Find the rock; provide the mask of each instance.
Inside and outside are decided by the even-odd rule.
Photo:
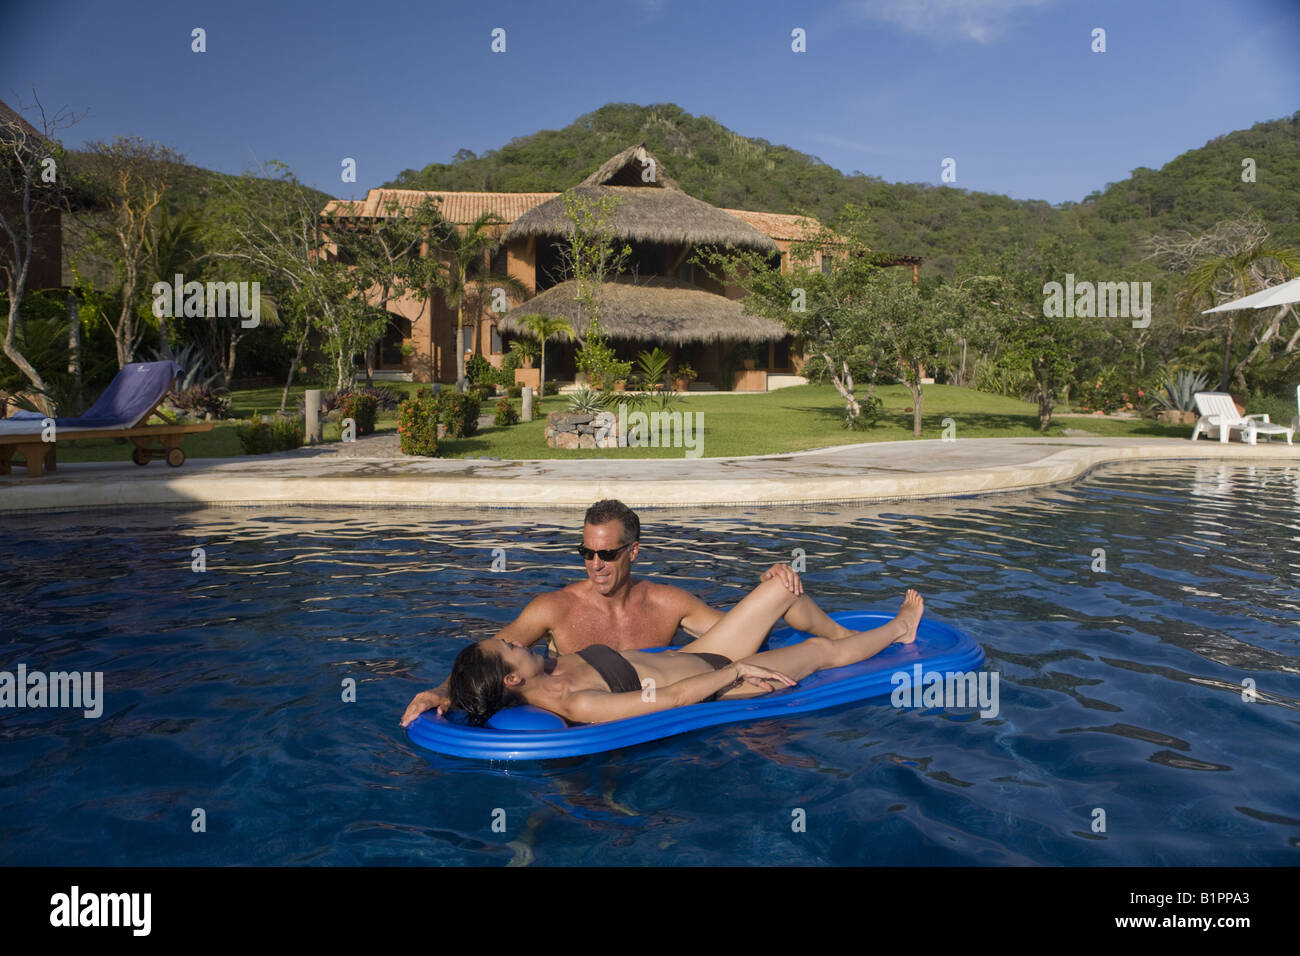
[[[582,449],[595,449],[597,446],[595,437],[591,434],[583,434],[579,436],[578,447]]]
[[[579,447],[579,437],[576,433],[568,432],[563,432],[556,435],[554,447],[564,449],[575,449]]]

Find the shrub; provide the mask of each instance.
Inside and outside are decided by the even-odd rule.
[[[989,361],[983,361],[977,366],[971,382],[977,391],[1024,400],[1033,392],[1035,385],[1032,373],[1023,369],[1004,365]]]
[[[1144,391],[1138,388],[1125,385],[1116,372],[1105,371],[1095,379],[1083,382],[1079,385],[1078,396],[1079,408],[1086,412],[1095,412],[1136,411],[1136,403],[1144,402],[1146,398]]]
[[[360,392],[354,392],[344,397],[339,408],[340,421],[351,417],[356,422],[356,435],[361,436],[369,435],[374,432],[377,409],[376,399],[371,395]]]
[[[577,355],[577,367],[579,371],[587,374],[590,384],[597,388],[612,388],[616,381],[627,379],[632,369],[632,363],[618,360],[612,347],[607,342],[595,321],[588,328],[585,340]]]
[[[1294,389],[1286,396],[1271,395],[1257,390],[1246,396],[1244,404],[1248,414],[1268,414],[1272,423],[1286,425],[1290,424],[1297,416],[1297,401]]]
[[[520,420],[520,416],[511,401],[507,398],[503,397],[497,403],[495,409],[494,424],[498,426],[508,426],[518,424]]]
[[[553,396],[558,394],[559,390],[559,383],[556,381],[549,380],[543,383],[543,394],[546,396]]]
[[[477,398],[480,406],[495,394],[495,385],[483,383],[482,384],[474,385],[467,390],[467,394],[470,394]]]
[[[472,436],[476,433],[480,411],[480,403],[476,395],[469,392],[459,393],[449,389],[443,389],[432,399],[436,414],[437,423],[446,426],[445,439],[458,439]]]
[[[428,390],[422,388],[415,398],[402,403],[399,410],[398,434],[401,451],[408,455],[431,457],[436,456],[438,448],[437,436],[438,414],[437,401]]]
[[[251,425],[236,427],[236,433],[245,454],[254,455],[294,449],[302,445],[305,438],[305,423],[301,417],[279,418],[269,423],[263,421],[261,415],[255,411]]]
[[[230,417],[231,402],[228,396],[220,394],[214,389],[205,385],[197,385],[178,393],[172,392],[167,396],[170,403],[183,412],[201,418],[209,414],[215,419],[224,419]]]
[[[488,359],[481,355],[475,353],[466,362],[466,376],[471,385],[495,384],[497,371],[491,364]]]
[[[883,400],[879,397],[874,395],[869,398],[865,397],[859,398],[860,414],[856,419],[851,419],[846,415],[843,426],[852,430],[864,430],[873,429],[881,416],[883,408]]]

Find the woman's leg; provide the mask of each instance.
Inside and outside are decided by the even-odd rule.
[[[816,636],[839,640],[856,633],[840,625],[823,612],[811,597],[805,593],[796,601],[784,615],[786,624],[801,632]]]
[[[899,613],[890,623],[869,631],[857,632],[841,640],[814,637],[797,644],[747,657],[745,661],[782,673],[798,681],[820,670],[844,666],[870,658],[894,642],[909,643],[914,641],[924,608],[923,598],[914,590],[908,590]],[[743,683],[724,694],[721,699],[737,699],[763,695],[762,689]]]
[[[677,650],[694,653],[705,652],[725,655],[734,660],[744,658],[757,652],[772,626],[789,612],[791,607],[803,599],[791,593],[780,580],[773,578],[761,583],[727,613],[703,635]]]

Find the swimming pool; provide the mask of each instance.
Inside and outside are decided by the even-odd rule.
[[[0,709],[0,863],[11,864],[983,864],[1253,865],[1300,863],[1300,629],[1300,468],[1214,464],[1108,465],[1077,484],[1029,493],[869,506],[644,511],[641,573],[678,584],[719,605],[736,601],[768,565],[804,550],[807,586],[827,609],[894,608],[906,586],[926,594],[928,614],[963,628],[982,643],[1000,679],[1000,714],[890,707],[888,699],[775,721],[717,727],[590,758],[498,767],[438,757],[412,748],[396,721],[412,694],[442,676],[466,636],[484,636],[510,620],[528,596],[580,576],[578,512],[333,508],[132,510],[5,516],[0,544],[0,669],[103,672],[103,715],[93,720],[72,709]],[[1257,701],[1242,700],[1245,679],[1254,680]]]

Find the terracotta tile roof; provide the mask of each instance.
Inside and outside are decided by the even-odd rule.
[[[495,212],[509,224],[534,207],[560,194],[556,193],[446,192],[399,189],[377,189],[369,190],[365,200],[333,200],[324,208],[325,215],[377,217],[385,216],[389,202],[395,200],[400,208],[413,208],[427,196],[435,196],[441,200],[440,209],[446,219],[457,224],[469,224],[485,211]]]
[[[774,239],[800,240],[812,237],[820,227],[819,221],[811,217],[785,214],[769,213],[735,209],[722,209],[721,211],[740,219]]]

